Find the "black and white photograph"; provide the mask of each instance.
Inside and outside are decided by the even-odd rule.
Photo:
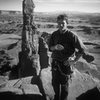
[[[58,100],[100,100],[100,0],[0,0],[0,100]]]

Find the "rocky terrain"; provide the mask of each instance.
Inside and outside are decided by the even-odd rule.
[[[51,75],[51,68],[49,65],[48,68],[43,68],[40,75],[40,79],[36,78],[34,78],[34,76],[25,77],[25,78],[18,79],[18,53],[20,50],[20,41],[21,37],[13,34],[9,36],[8,34],[8,36],[4,34],[0,36],[2,42],[0,42],[1,44],[2,50],[1,48],[0,54],[3,56],[0,56],[1,63],[0,64],[2,66],[0,70],[1,71],[0,84],[0,97],[3,97],[5,100],[5,95],[9,97],[8,98],[12,100],[12,99],[16,97],[16,100],[24,99],[26,100],[30,100],[35,98],[37,100],[43,100],[42,94],[40,89],[41,89],[39,85],[39,79],[40,80],[42,81],[43,87],[45,92],[47,96],[47,98],[49,98],[52,100],[54,96],[54,92],[51,83],[52,76]],[[72,79],[70,82],[70,84],[68,100],[84,100],[81,98],[85,98],[85,100],[89,100],[87,99],[91,97],[91,95],[95,95],[92,97],[96,98],[98,97],[99,99],[95,99],[98,100],[100,99],[100,94],[99,91],[100,85],[99,87],[100,81],[100,76],[99,65],[97,66],[94,60],[92,63],[88,63],[87,61],[82,58],[76,63]],[[10,42],[5,42],[5,41],[9,41]]]
[[[41,70],[40,77],[29,76],[22,78],[18,78],[19,68],[18,64],[19,60],[19,53],[21,50],[21,38],[22,26],[22,22],[21,17],[16,17],[15,15],[6,17],[7,16],[1,15],[2,19],[0,21],[0,98],[12,100],[14,99],[17,100],[34,100],[32,99],[40,100],[44,100],[43,92],[44,93],[46,94],[48,100],[52,100],[54,96],[54,92],[51,83],[52,76],[51,75],[51,67],[49,66],[46,68],[44,68]],[[89,63],[84,59],[82,57],[74,66],[74,71],[71,81],[70,79],[70,84],[69,91],[68,100],[90,100],[91,96],[93,98],[95,98],[95,100],[100,100],[100,55],[100,43],[99,36],[98,34],[92,35],[94,34],[90,35],[82,34],[81,37],[83,41],[87,48],[87,52],[89,52],[89,54],[93,55],[95,59],[94,60],[93,62]],[[43,34],[40,30],[40,35],[48,42],[49,35]],[[77,29],[79,33],[78,34],[80,33],[79,29]],[[83,33],[85,32],[82,29]],[[9,20],[7,19],[12,18]],[[47,31],[47,26],[46,29]]]

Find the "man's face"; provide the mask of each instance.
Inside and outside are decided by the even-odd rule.
[[[59,30],[62,31],[66,30],[67,26],[67,24],[66,20],[58,20],[57,22]]]

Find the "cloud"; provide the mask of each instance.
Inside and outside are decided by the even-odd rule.
[[[100,0],[74,0],[74,2],[80,3],[78,2],[85,3],[100,3]]]
[[[99,3],[100,5],[100,0],[34,0],[34,3],[39,4],[43,5],[41,4],[48,5],[53,5],[53,4],[57,5],[61,4],[62,5],[69,5],[73,4],[71,5],[76,4],[90,4],[88,5],[94,4],[98,4]]]
[[[36,2],[36,6],[35,10],[38,11],[45,11],[43,12],[48,11],[58,11],[62,10],[69,11],[75,11],[90,12],[100,12],[100,1],[98,0],[35,0]]]
[[[72,0],[34,0],[35,2],[40,3],[64,3],[74,1]]]

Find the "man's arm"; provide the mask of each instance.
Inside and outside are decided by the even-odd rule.
[[[79,57],[83,57],[82,56],[84,52],[84,51],[80,52],[75,52],[75,57],[74,61],[76,62],[81,58]]]
[[[79,52],[75,53],[75,55],[71,57],[70,56],[68,60],[63,63],[66,65],[72,65],[76,63],[80,58],[83,54],[84,53],[77,53]]]
[[[77,62],[84,53],[84,49],[86,48],[83,43],[81,39],[77,36],[75,36],[75,47],[76,49],[75,53],[75,57],[74,61]]]
[[[67,64],[71,65],[75,64],[80,58],[84,53],[84,47],[81,40],[75,35],[72,36],[74,36],[73,41],[74,39],[73,44],[75,47],[75,53],[74,57],[69,57],[69,58],[66,62],[65,60],[65,65],[69,65]]]

